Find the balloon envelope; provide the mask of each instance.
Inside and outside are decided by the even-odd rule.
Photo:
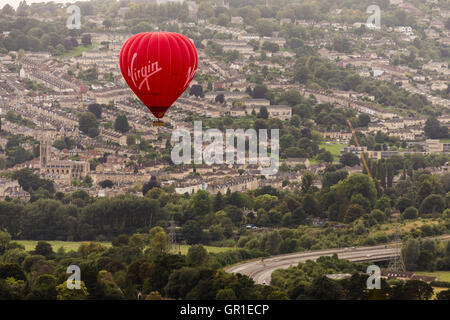
[[[136,95],[157,118],[162,118],[169,108],[186,89],[194,77],[198,64],[198,56],[196,48],[190,39],[178,33],[160,32],[148,32],[137,34],[128,39],[122,47],[120,54],[120,68],[123,76],[129,86]]]

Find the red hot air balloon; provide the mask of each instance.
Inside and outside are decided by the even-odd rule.
[[[137,34],[128,39],[121,48],[120,57],[120,68],[123,76],[129,86],[139,99],[143,102],[156,118],[160,119],[170,107],[186,89],[194,77],[198,64],[198,58],[197,51],[192,41],[186,37],[177,33],[161,32],[147,32]]]

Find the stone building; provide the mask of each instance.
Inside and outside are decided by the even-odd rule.
[[[29,200],[30,196],[28,192],[24,191],[20,185],[17,180],[4,179],[0,179],[0,199],[4,200],[6,197],[13,198],[18,198],[26,202],[27,201]]]
[[[41,141],[40,146],[40,173],[42,177],[47,178],[53,180],[58,183],[65,184],[71,184],[72,179],[76,179],[80,180],[84,178],[89,172],[90,167],[88,161],[57,160],[53,160],[51,152],[51,141],[48,137],[44,137]]]

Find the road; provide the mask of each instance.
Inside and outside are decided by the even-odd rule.
[[[265,283],[269,284],[271,280],[271,273],[278,269],[286,269],[291,266],[295,266],[301,262],[306,262],[306,260],[313,260],[313,261],[322,256],[331,256],[336,253],[340,259],[346,259],[353,262],[373,261],[374,262],[387,260],[397,254],[397,249],[383,245],[378,246],[360,247],[320,250],[307,252],[286,254],[267,258],[262,262],[261,260],[244,263],[226,269],[226,272],[231,273],[240,273],[251,277],[256,283],[261,284]]]
[[[385,261],[399,254],[391,243],[384,245],[345,248],[340,248],[321,250],[280,255],[264,259],[264,263],[260,260],[239,264],[226,269],[225,271],[229,273],[240,273],[248,276],[253,279],[256,283],[261,284],[265,283],[269,284],[271,280],[271,274],[278,269],[286,269],[292,266],[296,266],[298,263],[310,260],[314,261],[321,256],[331,256],[336,253],[340,259],[346,259],[353,262],[359,262],[370,261],[374,262],[381,261]],[[437,236],[426,237],[422,239],[450,240],[450,234]]]

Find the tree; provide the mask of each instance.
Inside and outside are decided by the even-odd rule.
[[[407,208],[403,211],[402,217],[405,219],[414,219],[418,217],[418,211],[415,207],[411,206]]]
[[[227,15],[223,13],[218,16],[217,24],[221,26],[228,26],[230,22],[230,17]]]
[[[258,19],[256,23],[256,29],[259,34],[264,37],[268,37],[272,36],[272,32],[273,32],[275,28],[273,24],[269,21],[265,19]]]
[[[318,154],[317,159],[322,162],[331,163],[332,163],[334,159],[332,153],[329,151],[323,151]]]
[[[278,44],[277,43],[273,43],[268,41],[265,41],[262,46],[262,49],[266,51],[268,51],[274,53],[280,51],[280,48]]]
[[[101,243],[97,242],[82,242],[78,249],[78,253],[83,257],[86,258],[89,254],[94,253],[99,253],[105,251],[106,249]]]
[[[278,231],[274,231],[264,236],[262,241],[262,245],[265,251],[271,255],[275,255],[280,253],[280,248],[282,240],[279,232]]]
[[[405,197],[400,197],[402,198],[399,198],[396,205],[397,209],[401,212],[403,212],[409,207],[413,206],[414,202],[410,199]]]
[[[270,195],[271,194],[264,194],[256,197],[254,201],[254,208],[257,210],[261,208],[265,210],[265,211],[269,211],[273,208],[275,207],[278,202],[278,197]]]
[[[224,208],[225,204],[223,197],[220,191],[216,194],[216,195],[214,199],[213,208],[214,212],[216,212],[222,210]]]
[[[27,278],[24,272],[20,266],[16,263],[8,263],[4,264],[0,264],[0,279],[15,278],[13,279],[27,281]]]
[[[343,184],[339,186],[339,187],[344,189],[350,200],[355,194],[360,194],[369,200],[370,204],[373,206],[375,203],[377,195],[377,191],[374,182],[367,175],[363,174],[352,174],[345,179]]]
[[[201,244],[197,244],[190,247],[187,254],[186,258],[186,262],[188,266],[195,267],[205,266],[208,262],[209,258],[208,252],[206,250]]]
[[[59,44],[55,46],[55,50],[53,52],[54,55],[59,56],[65,53],[66,50],[63,44]]]
[[[142,21],[138,23],[133,25],[131,28],[131,32],[134,34],[140,33],[143,32],[149,32],[153,30],[152,25],[149,23],[145,21]]]
[[[342,52],[349,52],[351,48],[350,49],[351,45],[350,40],[345,37],[340,36],[336,36],[333,40],[333,48],[335,51]]]
[[[450,300],[450,288],[449,290],[441,291],[438,293],[437,294],[437,300]],[[450,29],[450,22],[449,25],[448,29]],[[449,22],[450,20],[450,19],[448,20]]]
[[[267,108],[264,106],[263,105],[260,109],[260,111],[257,116],[259,118],[263,119],[267,119],[269,118],[269,114]]]
[[[322,188],[329,188],[334,185],[338,183],[339,181],[343,180],[348,176],[348,172],[346,171],[341,170],[332,172],[327,172],[323,175],[322,182]]]
[[[269,91],[266,85],[256,85],[252,91],[251,92],[251,96],[255,99],[259,99],[266,98],[266,96]]]
[[[26,2],[27,1],[21,1],[17,9],[17,16],[25,17],[28,16],[30,7],[29,6]]]
[[[420,244],[418,240],[414,239],[410,239],[402,249],[401,253],[403,257],[405,264],[406,269],[409,270],[414,270],[417,268],[417,264],[420,254]]]
[[[416,202],[419,206],[420,205],[426,197],[430,196],[433,192],[433,182],[429,179],[425,179],[422,181],[418,181],[416,182],[417,186],[416,186],[418,190],[416,194]]]
[[[89,34],[83,34],[82,37],[81,41],[84,46],[90,46],[92,44],[91,35]]]
[[[123,246],[127,246],[129,241],[129,236],[126,234],[121,234],[119,235],[113,239],[112,244],[113,246],[118,247]]]
[[[433,294],[435,292],[434,291],[431,285],[423,281],[417,280],[409,280],[404,284],[403,289],[403,290],[405,294],[405,298],[408,300],[429,300]]]
[[[309,70],[303,65],[298,65],[300,66],[296,66],[294,70],[294,80],[300,83],[305,84],[307,83],[310,77],[309,72]]]
[[[102,106],[99,104],[96,103],[88,105],[88,111],[94,114],[97,118],[97,119],[101,119],[102,115]]]
[[[11,5],[7,4],[5,4],[1,11],[1,14],[8,16],[11,16],[15,15],[15,11],[13,7]]]
[[[232,222],[236,225],[239,225],[242,221],[243,216],[242,209],[236,206],[230,205],[229,205],[225,207],[225,211],[228,218],[230,218]]]
[[[65,38],[63,43],[64,47],[67,51],[69,51],[73,49],[73,44],[70,38]]]
[[[153,291],[149,293],[145,298],[145,300],[162,300],[162,298],[161,294],[157,291]]]
[[[97,284],[98,295],[100,299],[113,300],[121,300],[125,298],[122,291],[115,282],[111,273],[105,270],[102,270],[98,273]]]
[[[223,104],[225,102],[225,98],[224,94],[220,93],[222,94],[218,94],[215,98],[215,102],[218,103]]]
[[[70,37],[70,42],[71,40],[72,47],[76,47],[80,45],[79,44],[77,38],[73,37]]]
[[[103,24],[103,26],[107,29],[111,28],[112,26],[112,21],[109,19],[105,19],[102,24]]]
[[[376,202],[375,205],[375,209],[378,209],[384,212],[386,209],[390,210],[391,208],[390,201],[389,197],[385,196],[381,196]]]
[[[292,107],[297,105],[301,103],[303,101],[303,97],[302,96],[298,90],[289,89],[281,94],[280,99],[283,103],[286,103]]]
[[[446,203],[444,198],[440,195],[436,194],[432,194],[430,195],[424,199],[420,206],[419,210],[421,214],[433,213],[437,212],[438,213],[442,213],[446,207]]]
[[[235,293],[233,289],[231,288],[225,288],[227,289],[222,289],[218,290],[216,296],[216,300],[236,300],[237,298]]]
[[[48,259],[52,259],[54,256],[54,252],[52,247],[51,244],[45,241],[38,241],[38,242],[35,247],[33,254],[38,255],[40,255],[45,257]]]
[[[78,76],[80,79],[88,81],[97,81],[99,73],[98,72],[98,68],[96,64],[94,64],[94,65],[84,70],[80,70]]]
[[[159,188],[160,186],[160,184],[156,178],[156,176],[151,176],[150,181],[143,185],[142,192],[144,196],[148,193],[148,191],[154,188]]]
[[[197,97],[203,97],[203,87],[201,85],[195,84],[196,85],[192,85],[190,89],[189,95],[195,95]]]
[[[274,290],[269,294],[267,295],[267,299],[270,300],[289,300],[289,298],[287,294],[279,290]]]
[[[88,187],[92,187],[93,181],[92,177],[90,175],[86,175],[83,179],[83,180],[82,184]]]
[[[340,158],[340,162],[343,166],[347,166],[352,167],[360,164],[360,160],[358,156],[352,153],[350,153],[346,152],[348,153],[343,153]]]
[[[28,298],[32,300],[56,300],[57,296],[57,291],[56,289],[57,281],[56,277],[50,274],[43,274],[38,277],[32,286]]]
[[[126,115],[123,114],[118,116],[117,117],[114,124],[114,129],[119,132],[124,133],[128,132],[130,129],[130,128]]]
[[[369,216],[374,219],[377,223],[382,223],[386,220],[386,216],[384,212],[378,209],[373,209]]]
[[[127,135],[126,140],[127,146],[134,146],[136,143],[136,136],[134,135]],[[170,140],[168,139],[166,143],[166,144],[169,143],[170,145]],[[167,146],[166,147],[167,149]]]
[[[345,298],[345,294],[341,286],[335,281],[325,276],[320,276],[322,277],[315,278],[312,283],[310,287],[307,289],[308,295],[310,299],[319,300],[341,300]]]
[[[352,222],[361,217],[365,214],[365,210],[358,204],[353,204],[349,206],[345,215],[344,220],[347,224],[348,223]]]
[[[27,191],[30,192],[37,190],[41,188],[45,189],[51,193],[55,192],[53,181],[44,179],[40,179],[35,173],[34,175],[33,170],[28,168],[24,168],[13,173],[13,178],[18,180],[19,183],[22,188]]]
[[[115,185],[114,184],[111,180],[107,179],[105,180],[101,181],[97,184],[101,187],[104,188],[111,188]]]
[[[302,206],[300,205],[293,210],[291,217],[291,223],[295,226],[305,223],[306,219],[306,214]]]
[[[68,137],[64,137],[63,139],[58,139],[54,141],[53,146],[54,147],[60,150],[64,149],[68,149],[68,150],[72,149],[75,145],[75,141],[72,139]]]
[[[11,235],[9,233],[0,230],[0,255],[4,255],[3,254],[6,250],[11,239]]]
[[[81,131],[86,134],[92,138],[96,137],[98,135],[99,131],[98,127],[99,125],[97,118],[93,113],[89,112],[85,112],[80,115],[79,120],[79,125],[80,131]]]
[[[204,216],[211,212],[212,208],[212,205],[209,193],[203,190],[199,190],[192,198],[191,204],[192,212],[195,217],[200,216]]]
[[[57,295],[57,300],[85,300],[87,299],[89,294],[87,290],[87,288],[84,282],[80,280],[80,289],[69,289],[67,285],[67,281],[66,281],[56,287]]]
[[[288,46],[292,49],[294,49],[305,46],[304,45],[304,43],[301,39],[297,38],[291,38],[288,43]]]
[[[26,257],[22,263],[22,267],[24,271],[30,273],[32,269],[33,268],[38,265],[45,263],[46,258],[44,256],[38,255],[30,255]]]
[[[394,173],[394,169],[393,165],[391,161],[387,161],[386,166],[386,178],[387,180],[386,185],[388,188],[392,188],[393,184]]]
[[[5,300],[22,300],[26,298],[26,294],[28,285],[25,281],[21,280],[17,280],[11,277],[6,279],[0,279],[0,299]]]
[[[169,297],[176,299],[185,299],[188,293],[197,285],[200,280],[200,274],[199,269],[186,267],[182,268],[171,273],[164,290]]]
[[[432,117],[428,119],[427,120],[425,124],[424,129],[425,136],[431,139],[436,139],[447,138],[448,136],[448,128],[445,126],[441,126],[439,121],[436,118]]]
[[[370,116],[367,114],[366,114],[363,113],[358,116],[358,125],[361,127],[367,127],[370,122]]]
[[[305,193],[309,191],[312,186],[314,181],[316,177],[314,173],[310,171],[306,171],[301,178],[301,191]]]
[[[185,239],[188,244],[195,244],[200,243],[203,239],[203,230],[199,223],[200,222],[198,222],[194,220],[189,220],[181,227],[181,232],[183,239]]]
[[[163,229],[159,227],[154,227],[154,228],[150,230],[150,252],[157,255],[167,253],[169,249],[169,240],[167,235]]]

